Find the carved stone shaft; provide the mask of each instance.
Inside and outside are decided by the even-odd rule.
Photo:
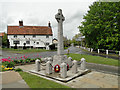
[[[57,54],[59,55],[63,55],[64,53],[63,54],[64,49],[63,44],[63,22],[65,19],[62,13],[62,11],[63,10],[59,9],[57,15],[56,13],[55,17],[58,23],[58,48],[57,52],[58,50]]]

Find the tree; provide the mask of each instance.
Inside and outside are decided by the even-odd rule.
[[[2,47],[6,47],[8,42],[7,41],[7,34],[5,32],[4,35],[2,38]]]
[[[81,41],[76,41],[76,39],[83,36],[82,33],[79,33],[75,35],[72,39],[72,43],[74,43],[74,45],[80,45],[81,44]],[[82,41],[83,43],[82,44],[86,45],[85,44],[85,40],[83,38]]]
[[[78,27],[80,31],[83,35],[85,35],[86,44],[90,47],[95,49],[102,48],[100,49],[105,49],[120,50],[120,45],[119,47],[120,43],[120,2],[94,2],[93,5],[89,6],[90,9],[84,17],[84,21],[83,21],[81,26]]]

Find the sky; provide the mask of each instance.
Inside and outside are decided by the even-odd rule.
[[[62,9],[63,14],[65,18],[65,21],[63,23],[63,35],[69,39],[72,39],[74,35],[79,33],[79,31],[78,26],[82,24],[81,23],[83,20],[83,15],[85,15],[89,9],[89,7],[95,0],[1,0],[0,3],[0,11],[3,13],[0,13],[0,32],[7,32],[7,25],[19,25],[19,20],[23,20],[23,24],[25,25],[38,26],[48,26],[48,22],[50,21],[51,23],[53,34],[53,38],[57,38],[57,26],[58,24],[55,18],[55,14],[59,13],[58,12],[58,9]]]

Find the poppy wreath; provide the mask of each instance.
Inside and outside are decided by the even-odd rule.
[[[69,69],[69,65],[67,63],[67,72]]]
[[[60,66],[58,64],[54,66],[54,70],[55,72],[59,72],[60,70]]]

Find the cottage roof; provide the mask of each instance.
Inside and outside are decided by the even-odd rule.
[[[50,27],[46,26],[8,26],[7,33],[9,35],[16,35],[14,34],[19,35],[52,35],[52,29]]]

